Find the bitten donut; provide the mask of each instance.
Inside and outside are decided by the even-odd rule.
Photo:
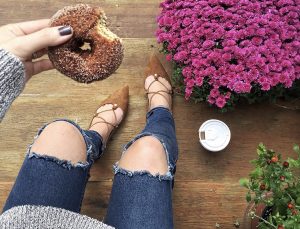
[[[55,26],[68,25],[72,27],[73,31],[73,37],[66,43],[62,45],[54,47],[49,47],[48,52],[49,58],[57,70],[69,77],[77,81],[87,83],[96,80],[101,80],[106,78],[112,74],[121,64],[123,57],[123,47],[120,38],[109,30],[106,26],[106,17],[104,11],[98,7],[94,7],[84,4],[79,4],[77,5],[65,7],[57,12],[52,18],[50,22],[50,26]]]

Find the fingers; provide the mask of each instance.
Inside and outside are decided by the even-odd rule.
[[[31,53],[35,52],[44,48],[46,48],[49,46],[56,46],[65,42],[70,39],[72,35],[72,31],[71,27],[67,26],[69,27],[58,27],[46,28],[39,31],[20,38],[18,39],[22,40],[23,45],[29,49]]]
[[[38,31],[44,28],[49,27],[50,21],[50,19],[40,19],[42,20],[38,20],[23,22],[9,25],[7,25],[12,27],[12,29],[16,30],[15,32],[18,36],[30,34]]]
[[[45,55],[46,53],[47,55],[48,49],[46,48],[43,49],[33,53],[32,55],[32,59],[37,59]]]
[[[24,36],[18,37],[7,43],[2,47],[11,52],[17,56],[24,61],[31,58],[32,54],[37,51],[41,50],[50,46],[56,46],[66,42],[72,37],[73,32],[71,26],[66,26],[62,27],[55,27],[45,28],[37,32],[32,33]]]
[[[41,72],[53,69],[53,65],[51,61],[47,59],[43,59],[45,60],[40,60],[32,63],[33,65],[33,70],[32,74],[35,75]]]
[[[17,37],[26,35],[31,33],[36,32],[44,28],[49,27],[50,20],[48,19],[44,19],[40,20],[32,21],[18,23],[5,25],[5,26],[0,27],[0,32],[1,36],[0,37],[0,44],[2,44],[13,39]]]
[[[28,81],[31,77],[32,76],[40,73],[41,72],[53,69],[53,65],[51,61],[48,59],[45,59],[34,62],[28,62],[24,63],[26,70],[26,81]]]

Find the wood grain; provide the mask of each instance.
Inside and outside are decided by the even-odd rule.
[[[87,126],[96,107],[103,99],[116,89],[126,84],[130,85],[130,102],[129,113],[125,121],[112,139],[104,156],[93,167],[83,203],[82,213],[103,220],[108,202],[113,177],[112,170],[112,164],[119,159],[122,146],[138,133],[144,126],[146,110],[146,103],[143,86],[143,73],[150,53],[159,49],[154,37],[155,27],[155,18],[159,11],[159,1],[123,0],[83,1],[92,5],[102,5],[109,18],[111,28],[124,39],[125,51],[125,57],[121,66],[115,74],[105,80],[86,85],[77,83],[54,70],[37,75],[30,80],[21,96],[16,100],[0,126],[0,207],[2,207],[21,166],[27,146],[31,143],[38,128],[42,125],[56,118],[67,118],[75,120],[83,127]],[[247,175],[252,168],[248,161],[256,157],[256,146],[262,141],[269,147],[279,151],[286,155],[293,155],[292,148],[293,143],[300,143],[300,127],[299,111],[293,111],[285,110],[270,104],[240,105],[232,112],[222,114],[204,104],[197,104],[185,101],[183,97],[175,96],[174,101],[174,114],[180,151],[180,156],[177,167],[176,182],[174,192],[174,215],[176,228],[215,228],[216,221],[224,228],[233,228],[233,222],[237,219],[242,223],[245,206],[245,190],[239,187],[238,182],[239,178]],[[80,1],[54,0],[50,2],[39,0],[24,1],[18,0],[0,0],[0,22],[4,24],[49,17],[59,9],[66,5],[73,4]],[[198,140],[198,128],[205,120],[215,118],[225,121],[229,126],[232,132],[231,144],[224,151],[217,153],[208,152],[201,147]],[[167,69],[172,67],[164,62]]]

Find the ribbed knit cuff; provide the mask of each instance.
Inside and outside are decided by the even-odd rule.
[[[25,85],[25,69],[23,63],[16,57],[10,53],[3,49],[0,49],[0,123],[3,118],[6,112],[12,103],[15,99],[22,91]]]

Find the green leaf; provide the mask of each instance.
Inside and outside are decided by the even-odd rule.
[[[300,197],[297,197],[296,202],[297,205],[300,205]]]
[[[262,173],[262,168],[258,168],[260,167],[257,168],[251,172],[251,176],[254,178],[258,178],[262,176],[263,172]]]
[[[259,143],[258,148],[259,149],[262,151],[265,151],[266,149],[265,145],[263,143]]]
[[[293,148],[293,149],[300,157],[300,152],[299,145],[297,145],[295,144]]]
[[[266,150],[265,145],[264,147],[263,143],[260,143],[257,149],[257,154],[260,155],[264,154]]]
[[[246,195],[246,199],[248,203],[249,202],[251,201],[251,195],[249,191]]]
[[[296,168],[300,166],[299,161],[295,160],[291,158],[288,158],[287,160],[289,163],[291,168],[292,167],[293,169],[293,167],[297,167]]]
[[[248,188],[249,186],[249,179],[245,178],[241,178],[239,181],[240,185],[243,187]]]
[[[250,163],[254,165],[257,165],[258,164],[258,160],[251,160]]]

